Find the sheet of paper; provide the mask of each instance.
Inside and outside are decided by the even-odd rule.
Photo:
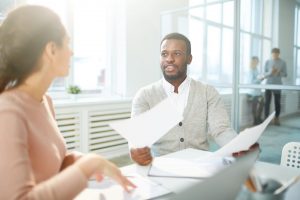
[[[211,176],[220,170],[231,164],[235,160],[229,160],[230,158],[215,157],[211,157],[206,159],[205,158],[190,160],[180,159],[174,158],[156,157],[153,161],[149,170],[148,174],[149,176],[170,177],[174,177],[197,178],[206,178]]]
[[[169,190],[161,186],[156,183],[137,174],[132,177],[128,178],[138,187],[129,193],[128,193],[118,184],[112,180],[107,178],[103,181],[99,183],[95,181],[89,183],[88,189],[86,189],[75,198],[75,200],[132,200],[139,200],[150,199],[154,198],[171,193]]]
[[[141,147],[150,146],[154,143],[182,120],[184,118],[176,110],[176,108],[170,98],[167,98],[161,102],[154,107],[152,109],[133,118],[115,122],[108,124],[126,139],[132,147]]]
[[[274,117],[275,113],[274,111],[264,122],[259,125],[249,128],[246,129],[240,133],[232,140],[224,146],[218,150],[214,152],[214,155],[221,156],[231,156],[232,154],[233,153],[241,151],[248,150],[250,146],[257,142],[259,138],[267,126]]]

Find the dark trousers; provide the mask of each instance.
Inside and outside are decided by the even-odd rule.
[[[274,101],[275,105],[275,116],[278,117],[279,117],[280,113],[281,105],[280,106],[281,95],[281,91],[279,90],[266,90],[265,93],[265,117],[266,119],[269,115],[271,99],[272,99],[272,94],[273,94],[275,102]]]
[[[255,96],[254,98],[253,96],[252,107],[252,113],[254,120],[254,125],[260,124],[262,122],[261,117],[262,112],[264,104],[264,100],[262,96]]]
[[[263,96],[257,96],[247,95],[247,100],[250,102],[252,111],[253,121],[253,125],[256,125],[261,123],[262,122],[261,115],[263,110],[264,104],[264,100]]]

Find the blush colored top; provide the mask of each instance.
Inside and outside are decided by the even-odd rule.
[[[28,94],[18,90],[14,89],[12,90],[3,92],[0,96],[0,199],[6,200],[15,199],[30,199],[65,200],[72,199],[86,187],[87,183],[87,179],[78,167],[71,165],[61,172],[60,169],[63,161],[67,153],[64,141],[54,118],[54,110],[50,97],[44,96],[42,102],[38,102]]]

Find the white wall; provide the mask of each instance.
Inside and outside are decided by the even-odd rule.
[[[126,90],[126,96],[130,97],[134,95],[139,88],[160,79],[161,75],[159,60],[161,34],[160,21],[160,14],[162,11],[171,10],[188,6],[188,0],[150,0],[146,1],[138,0],[127,0],[126,4],[127,8],[126,18],[127,24],[126,39],[127,45],[126,49],[127,53],[126,78],[127,83]]]
[[[293,49],[294,41],[294,21],[295,10],[296,0],[279,0],[279,5],[278,16],[275,17],[278,18],[278,30],[274,30],[279,32],[278,33],[278,47],[280,48],[281,54],[281,58],[285,60],[287,64],[287,71],[288,75],[287,80],[287,84],[291,84],[293,83],[294,69],[293,61],[294,55]]]

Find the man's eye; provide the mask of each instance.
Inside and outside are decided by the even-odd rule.
[[[161,53],[162,58],[163,57],[166,57],[168,55],[165,53]]]

